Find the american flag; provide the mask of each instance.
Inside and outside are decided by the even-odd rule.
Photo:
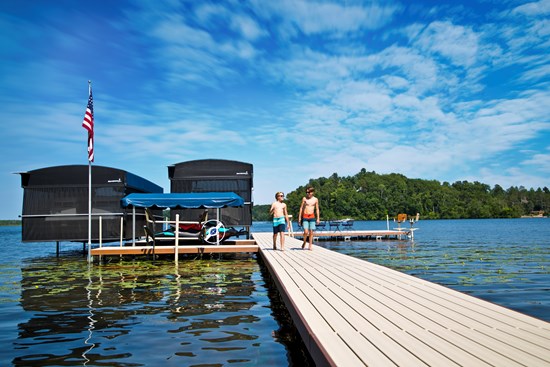
[[[88,103],[84,118],[82,125],[88,132],[88,160],[93,163],[94,160],[94,150],[93,146],[94,142],[94,125],[93,104],[93,100],[91,86],[89,96]]]

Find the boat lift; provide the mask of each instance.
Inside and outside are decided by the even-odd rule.
[[[211,244],[220,244],[220,234],[225,228],[220,218],[220,209],[228,207],[240,207],[244,205],[244,199],[238,195],[232,192],[207,192],[205,193],[172,193],[166,194],[160,193],[156,194],[144,193],[132,193],[121,199],[122,207],[127,207],[132,208],[132,246],[135,246],[136,234],[136,208],[151,209],[216,209],[216,218],[204,222],[209,225],[203,227],[202,239]],[[158,223],[173,225],[175,229],[174,236],[171,240],[175,241],[176,251],[176,258],[178,253],[177,249],[179,245],[179,240],[191,239],[186,237],[180,237],[180,233],[179,229],[181,224],[196,224],[199,222],[179,221],[179,214],[176,214],[175,221],[158,221]],[[191,238],[194,239],[199,239],[199,235]]]

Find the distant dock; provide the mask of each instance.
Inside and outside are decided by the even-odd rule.
[[[413,235],[415,227],[413,230],[409,229],[391,230],[350,230],[324,231],[314,231],[314,240],[332,240],[336,239],[353,240],[363,239],[368,240],[402,239],[410,238]],[[297,238],[303,238],[303,232],[294,231],[290,236]]]

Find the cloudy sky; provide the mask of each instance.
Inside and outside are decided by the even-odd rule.
[[[275,191],[287,192],[307,183],[310,178],[353,175],[362,169],[454,183],[459,180],[478,181],[491,185],[537,187],[550,186],[550,0],[528,1],[507,0],[335,1],[247,0],[212,1],[144,1],[3,0],[0,4],[0,141],[1,219],[14,219],[21,214],[22,194],[18,172],[66,164],[87,164],[86,132],[81,125],[88,97],[88,80],[92,81],[96,122],[95,165],[120,168],[149,179],[169,190],[167,166],[184,161],[209,158],[244,161],[254,164],[255,204],[271,203]]]

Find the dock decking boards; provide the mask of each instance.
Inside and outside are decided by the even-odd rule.
[[[286,251],[273,251],[272,246],[273,235],[269,233],[254,233],[253,236],[260,248],[260,252],[306,345],[317,365],[356,366],[550,366],[550,323],[514,311],[418,278],[314,245],[314,251],[301,250],[301,241],[287,236],[285,240]]]

